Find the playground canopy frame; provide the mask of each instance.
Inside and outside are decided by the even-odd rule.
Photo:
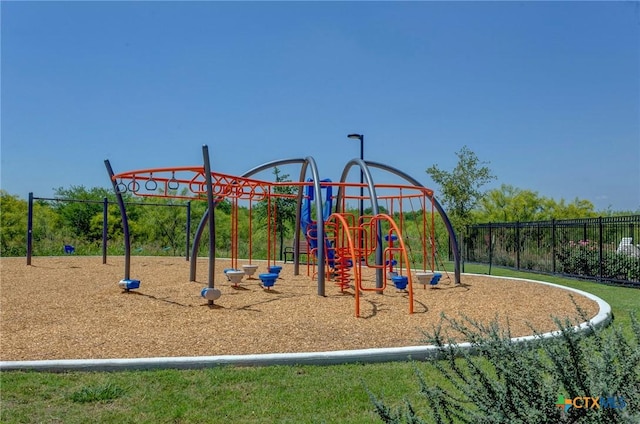
[[[195,267],[201,236],[208,223],[209,229],[209,288],[214,288],[215,252],[215,206],[224,199],[262,201],[283,195],[274,192],[273,188],[279,185],[294,186],[298,188],[296,221],[294,239],[294,274],[299,274],[299,252],[301,209],[305,188],[310,186],[315,198],[315,217],[323,217],[323,186],[331,185],[338,187],[336,199],[335,213],[340,213],[344,207],[347,187],[367,188],[366,198],[370,203],[372,215],[380,215],[377,188],[400,188],[418,190],[432,203],[444,223],[453,247],[455,283],[460,285],[460,251],[454,229],[446,213],[434,196],[432,191],[401,170],[381,163],[352,158],[345,166],[338,183],[322,181],[314,157],[285,159],[273,161],[254,167],[239,177],[211,171],[208,146],[203,144],[203,166],[195,166],[164,168],[148,168],[115,174],[108,159],[105,164],[121,211],[125,246],[125,279],[130,279],[130,240],[127,216],[122,194],[127,192],[144,197],[167,197],[207,201],[208,207],[196,231],[191,252],[191,281],[195,280]],[[268,182],[251,178],[255,174],[268,169],[289,164],[301,164],[298,182]],[[411,185],[375,184],[369,167],[392,173],[406,181]],[[318,296],[325,296],[325,265],[317,267]],[[359,167],[363,176],[363,184],[347,182],[347,177],[352,166]],[[383,256],[382,242],[379,242],[375,253],[377,266],[382,264]],[[318,264],[325,264],[326,254],[325,249],[317,249]],[[382,288],[382,267],[376,270],[376,288]],[[325,234],[324,219],[317,219],[317,234]],[[306,181],[308,171],[311,175],[310,181]],[[267,260],[272,260],[269,252]],[[179,191],[180,186],[187,188]]]

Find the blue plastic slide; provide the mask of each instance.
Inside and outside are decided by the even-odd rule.
[[[317,227],[316,222],[312,220],[311,213],[311,204],[314,199],[314,187],[311,185],[307,187],[306,197],[303,200],[301,212],[301,229],[303,233],[307,238],[309,249],[316,249],[318,245]],[[332,185],[323,186],[321,183],[321,188],[326,190],[325,201],[323,205],[323,221],[327,220],[331,214],[332,206]],[[327,238],[326,231],[323,235],[327,253],[327,260],[330,267],[334,269],[335,252]],[[324,179],[319,182],[331,182],[331,179]],[[308,179],[307,182],[313,182],[313,179]]]

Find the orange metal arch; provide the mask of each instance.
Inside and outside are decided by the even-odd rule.
[[[407,271],[409,302],[409,312],[411,315],[414,311],[414,302],[412,276],[411,269],[406,247],[400,230],[391,216],[387,214],[377,214],[371,218],[368,224],[372,229],[377,229],[376,223],[379,221],[387,221],[398,237],[397,241],[401,247],[397,250],[402,253],[404,263]],[[359,289],[365,291],[380,291],[380,288],[363,288],[360,281],[359,285]],[[383,263],[381,267],[387,267]],[[386,288],[386,282],[382,289]]]
[[[333,212],[326,221],[336,220],[341,226],[342,230],[341,237],[335,237],[344,239],[346,236],[347,246],[352,257],[354,260],[354,279],[356,283],[355,288],[355,313],[356,317],[360,317],[360,290],[359,290],[361,278],[360,269],[360,258],[356,255],[356,251],[354,247],[354,243],[346,219],[340,214]]]
[[[355,302],[355,316],[360,318],[360,293],[366,291],[384,291],[386,284],[381,288],[367,288],[362,285],[361,270],[361,262],[360,251],[356,249],[352,235],[350,230],[356,228],[349,226],[346,218],[342,214],[334,213],[327,219],[327,222],[336,221],[338,225],[338,229],[342,230],[335,238],[343,244],[346,238],[346,244],[351,256],[354,260]],[[413,287],[411,270],[406,247],[400,231],[394,220],[388,214],[378,214],[371,218],[370,222],[363,224],[373,228],[377,228],[376,222],[382,220],[388,222],[393,231],[397,234],[399,246],[398,251],[402,253],[404,263],[407,269],[408,288],[409,300],[409,312],[411,315],[414,311],[414,304]],[[356,230],[362,231],[361,227]]]

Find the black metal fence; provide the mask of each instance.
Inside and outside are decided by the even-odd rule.
[[[463,245],[463,257],[465,261],[499,266],[522,270],[587,279],[609,284],[632,286],[640,288],[640,215],[627,216],[529,222],[499,223],[479,224],[467,227],[467,232]]]
[[[108,208],[110,204],[114,204],[114,202],[109,200],[105,197],[101,200],[55,198],[37,197],[33,195],[33,192],[29,192],[28,197],[26,251],[26,255],[27,265],[31,265],[33,253],[33,229],[34,207],[34,200],[40,200],[50,202],[73,203],[98,204],[102,204],[102,263],[107,264],[108,222]],[[154,203],[148,202],[124,202],[128,204],[143,206],[168,207],[185,207],[186,211],[186,249],[185,258],[189,260],[191,213],[191,202],[189,201],[183,204]],[[73,246],[68,246],[64,245],[65,253],[69,253],[67,247],[73,248]]]

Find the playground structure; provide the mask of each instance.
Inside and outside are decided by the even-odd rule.
[[[215,285],[215,206],[226,199],[231,203],[231,254],[232,268],[225,270],[226,277],[236,286],[244,274],[250,279],[257,267],[252,263],[252,237],[245,241],[249,247],[249,264],[241,265],[245,272],[240,272],[238,253],[238,214],[239,202],[248,202],[249,216],[255,202],[266,202],[268,214],[268,248],[267,261],[269,272],[259,275],[265,289],[270,289],[276,281],[280,267],[276,266],[276,227],[272,220],[277,215],[276,198],[288,198],[297,202],[294,241],[294,275],[300,274],[300,240],[305,237],[308,248],[307,274],[316,279],[318,295],[325,296],[325,282],[328,276],[334,280],[342,292],[353,285],[355,301],[355,315],[359,317],[361,293],[369,291],[383,294],[389,280],[400,290],[408,291],[409,313],[413,313],[413,263],[414,249],[418,250],[422,271],[415,274],[422,286],[437,284],[442,274],[435,272],[436,250],[434,232],[434,217],[436,211],[445,225],[453,251],[455,284],[460,284],[460,254],[455,233],[446,214],[430,190],[400,170],[377,162],[353,159],[346,164],[338,182],[320,178],[315,160],[311,157],[273,161],[251,169],[240,177],[211,172],[208,147],[204,145],[202,166],[144,169],[115,174],[109,161],[104,161],[116,195],[122,218],[125,249],[125,264],[124,277],[119,284],[124,290],[138,289],[141,281],[130,278],[130,236],[126,210],[122,195],[127,192],[141,197],[166,197],[206,201],[208,206],[194,237],[190,263],[190,280],[195,282],[196,264],[201,237],[208,225],[209,252],[208,285],[200,293],[212,306],[222,293]],[[298,182],[269,182],[251,178],[258,172],[289,164],[301,164]],[[408,201],[413,206],[414,201],[419,203],[423,222],[415,225],[419,234],[418,243],[407,244],[403,209]],[[404,179],[408,184],[375,184],[369,168],[377,168]],[[348,212],[347,201],[355,199],[369,202],[371,214],[359,216]],[[352,166],[360,167],[364,183],[347,182],[347,177]],[[375,270],[375,286],[362,280],[363,266]],[[367,194],[362,197],[349,194],[349,188],[367,189]],[[297,195],[287,194],[277,188],[286,186],[297,189]],[[381,213],[380,202],[385,202],[387,213]],[[426,218],[428,204],[431,210],[431,223]]]

